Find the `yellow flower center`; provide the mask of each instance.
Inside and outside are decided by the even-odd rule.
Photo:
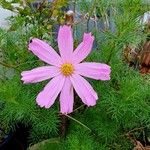
[[[73,73],[74,69],[74,66],[73,65],[69,63],[66,63],[61,66],[61,71],[64,76],[69,76]]]

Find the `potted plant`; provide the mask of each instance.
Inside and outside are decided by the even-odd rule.
[[[1,128],[0,129],[0,149],[4,149],[5,148],[8,143],[9,145],[10,140],[11,141],[13,134],[11,131],[7,133]]]

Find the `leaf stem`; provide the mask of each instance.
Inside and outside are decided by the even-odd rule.
[[[8,68],[12,68],[20,72],[21,71],[17,68],[16,67],[16,66],[8,64],[5,63],[0,61],[0,65],[1,65]]]
[[[15,67],[17,67],[31,63],[40,62],[40,60],[34,60],[32,61],[28,61],[21,64],[16,65]]]
[[[81,125],[85,128],[91,132],[92,132],[92,130],[84,124],[81,122],[70,116],[66,114],[64,115],[66,116],[70,119],[76,122]]]
[[[84,104],[80,106],[75,109],[74,109],[73,113],[74,112],[85,106]]]

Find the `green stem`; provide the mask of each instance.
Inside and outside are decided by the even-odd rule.
[[[115,45],[116,44],[113,44],[112,49],[109,56],[107,61],[106,64],[109,64],[114,53]]]
[[[89,24],[90,18],[92,15],[96,6],[97,2],[97,0],[94,0],[93,4],[89,12],[89,15],[87,21],[87,32],[89,32]]]
[[[91,132],[92,132],[92,130],[84,124],[72,117],[66,114],[64,115],[68,117],[68,118],[73,120],[84,127],[85,128]]]
[[[16,68],[16,66],[8,64],[5,63],[0,61],[0,65],[1,65],[8,68],[12,68],[20,72],[20,70]]]
[[[84,104],[80,106],[75,109],[74,109],[73,113],[74,112],[81,108],[85,106]]]
[[[17,67],[31,63],[38,62],[40,62],[40,60],[36,60],[32,61],[28,61],[24,63],[16,65],[15,67]]]

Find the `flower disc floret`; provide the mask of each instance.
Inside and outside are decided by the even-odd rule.
[[[61,68],[61,73],[65,76],[69,76],[73,74],[74,70],[74,66],[70,63],[66,63],[62,65]]]

